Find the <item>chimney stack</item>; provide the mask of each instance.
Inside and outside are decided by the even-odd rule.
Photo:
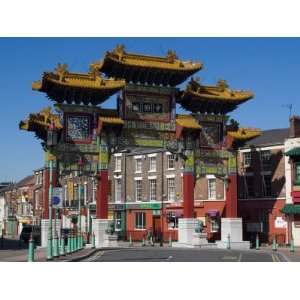
[[[289,137],[291,138],[295,138],[300,137],[300,116],[292,116],[290,119],[290,124]]]

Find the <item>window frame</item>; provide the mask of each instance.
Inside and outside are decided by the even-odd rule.
[[[137,230],[145,230],[146,228],[146,213],[144,212],[135,212],[135,221],[134,228]]]
[[[152,201],[157,201],[157,179],[155,178],[151,178],[153,179],[149,179],[149,200]],[[153,185],[152,185],[155,181],[155,191],[153,194]],[[154,197],[153,199],[153,195],[154,193]]]
[[[167,201],[174,202],[175,202],[176,198],[176,188],[175,177],[169,177],[171,178],[167,178]],[[170,184],[170,183],[172,180],[174,184],[172,187]],[[171,188],[173,190],[173,194],[170,191]],[[172,199],[171,195],[173,195],[173,199]]]
[[[244,165],[250,166],[252,162],[252,154],[249,150],[249,152],[245,152],[243,153],[243,157]]]
[[[135,173],[142,173],[142,158],[135,158]],[[140,169],[138,169],[138,160],[140,163]]]
[[[167,169],[170,170],[175,170],[175,155],[171,153],[172,154],[167,154]],[[170,167],[170,161],[174,162],[173,163],[173,167]]]
[[[264,197],[272,197],[272,176],[270,175],[263,175],[264,178],[263,179],[265,184]],[[266,178],[270,178],[270,184],[267,188],[266,179]],[[269,193],[266,192],[268,191]]]
[[[264,167],[270,166],[271,160],[271,154],[272,156],[271,150],[261,150],[260,155],[262,163]]]
[[[153,156],[149,157],[149,172],[157,172],[157,161],[156,156]],[[153,161],[156,163],[154,163],[155,167],[154,169],[153,167]]]
[[[138,202],[142,202],[143,198],[143,192],[142,181],[141,179],[137,179],[136,181],[135,179],[135,201]],[[139,191],[138,190],[138,183],[140,184]],[[140,201],[138,198],[138,192],[140,196]]]
[[[207,178],[207,182],[208,192],[207,197],[208,195],[208,200],[216,200],[217,198],[217,189],[216,178]],[[210,184],[212,182],[214,182],[214,195],[212,194],[212,190]]]

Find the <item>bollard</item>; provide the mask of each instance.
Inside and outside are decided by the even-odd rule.
[[[50,234],[48,232],[48,236],[47,251],[47,260],[50,261],[48,260],[53,260],[53,248],[52,246],[53,240],[54,239],[50,238]]]
[[[76,252],[76,236],[77,235],[73,234],[73,252]]]
[[[146,246],[145,245],[145,240],[143,236],[142,243],[142,247]]]
[[[290,248],[290,252],[295,252],[294,241],[293,237],[291,237]]]
[[[95,249],[95,235],[93,232],[92,237],[92,249]]]
[[[57,248],[58,250],[57,244],[58,242],[56,234],[55,235],[53,242],[53,257],[58,257]]]
[[[273,239],[272,245],[272,249],[273,251],[277,251],[277,247],[276,236],[274,236]]]
[[[230,236],[230,234],[228,234],[227,241],[227,249],[231,249]]]
[[[75,251],[75,246],[76,248],[75,241],[75,236],[73,233],[72,238],[72,253],[76,252]]]
[[[73,234],[71,234],[70,237],[70,253],[73,253],[74,251],[74,247]]]
[[[79,237],[79,250],[81,250],[83,246],[82,239],[82,235],[80,232]]]
[[[68,233],[67,240],[67,254],[70,254],[71,252],[71,241],[70,236]]]
[[[150,244],[153,248],[154,247],[153,236],[151,236],[150,239]]]
[[[169,238],[168,246],[171,247],[172,247],[172,238],[170,233]]]
[[[60,237],[59,239],[58,235],[56,231],[56,251],[58,258],[60,254]]]
[[[61,238],[60,253],[60,255],[65,256],[66,252],[65,254],[65,240],[63,235]]]
[[[133,246],[132,237],[130,233],[129,238],[129,246],[132,247]]]
[[[34,241],[32,237],[32,234],[31,234],[29,242],[28,260],[28,262],[34,262]]]
[[[78,251],[81,250],[81,235],[79,232],[77,235],[77,249]]]
[[[256,239],[256,250],[257,250],[261,249],[259,247],[259,236],[257,232]]]

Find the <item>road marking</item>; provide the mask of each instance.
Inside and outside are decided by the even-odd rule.
[[[240,252],[238,262],[241,262],[242,256],[242,254]]]
[[[278,256],[274,254],[272,254],[272,258],[273,262],[280,262],[280,260]]]
[[[225,256],[221,259],[226,260],[235,260],[238,258],[235,256]]]
[[[90,262],[95,261],[97,259],[101,258],[103,256],[104,252],[103,250],[102,252],[98,253],[97,254],[92,256],[85,260],[85,261]]]
[[[165,260],[169,261],[174,257],[172,256],[170,256]]]

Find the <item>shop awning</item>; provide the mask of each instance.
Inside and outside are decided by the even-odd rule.
[[[293,148],[290,150],[286,152],[285,153],[286,156],[294,157],[295,156],[300,156],[300,147],[297,147]]]
[[[209,210],[205,213],[210,217],[215,217],[219,215],[219,211],[218,210],[210,209],[212,210]]]
[[[300,214],[300,205],[288,204],[286,204],[281,211],[283,213],[289,215]]]

